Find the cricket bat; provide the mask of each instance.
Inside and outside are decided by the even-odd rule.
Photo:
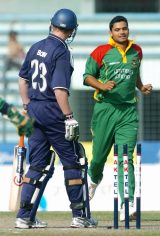
[[[23,175],[25,171],[26,165],[26,152],[27,150],[24,143],[24,135],[22,136],[20,136],[19,143],[18,145],[14,147],[14,151],[13,166],[12,176],[11,185],[10,195],[9,204],[9,210],[14,211],[18,210],[20,206],[20,198],[23,181]]]

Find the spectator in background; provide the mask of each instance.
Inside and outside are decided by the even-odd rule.
[[[20,69],[25,56],[25,52],[22,45],[18,42],[17,37],[18,33],[15,31],[10,31],[9,34],[9,38],[7,48],[7,54],[4,59],[3,77],[4,79],[6,76],[6,72],[14,68],[18,70]]]

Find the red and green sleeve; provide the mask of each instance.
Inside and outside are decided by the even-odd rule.
[[[100,71],[101,68],[103,64],[103,59],[106,54],[112,47],[111,45],[107,44],[106,45],[102,45],[97,47],[90,55],[86,63],[85,72],[83,76],[84,81],[86,79],[88,75],[92,75],[93,76],[97,79],[99,79]]]

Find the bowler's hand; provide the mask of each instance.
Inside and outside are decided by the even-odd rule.
[[[113,89],[116,85],[117,84],[113,81],[109,81],[107,82],[103,84],[102,83],[102,87],[101,90],[104,91],[109,91]]]
[[[152,90],[152,85],[150,84],[145,84],[147,85],[143,85],[140,90],[141,92],[145,94],[149,94]]]

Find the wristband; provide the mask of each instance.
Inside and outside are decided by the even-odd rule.
[[[28,104],[23,104],[23,108],[26,112],[28,108]]]
[[[73,117],[73,113],[68,114],[64,115],[64,119],[66,120],[74,118]]]

